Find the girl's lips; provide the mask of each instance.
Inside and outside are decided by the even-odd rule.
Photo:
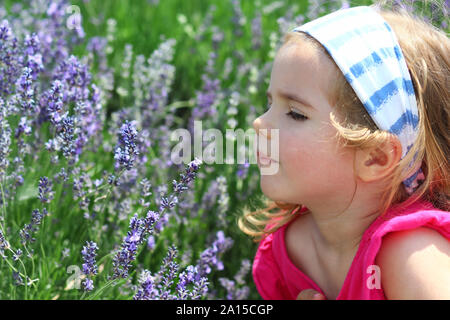
[[[271,164],[271,162],[278,162],[271,158],[264,155],[258,151],[257,153],[258,163],[260,165],[266,166]]]

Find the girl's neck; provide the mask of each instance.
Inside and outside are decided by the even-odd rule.
[[[358,246],[364,233],[372,223],[380,214],[380,201],[379,197],[369,198],[368,193],[363,194],[360,198],[356,195],[346,209],[344,203],[332,205],[324,206],[321,204],[316,206],[312,205],[308,207],[311,217],[311,238],[318,251],[338,255],[344,255],[349,252],[353,252]],[[327,208],[337,208],[332,211]]]

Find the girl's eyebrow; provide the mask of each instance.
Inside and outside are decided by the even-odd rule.
[[[307,102],[300,97],[292,93],[287,92],[279,90],[278,93],[278,95],[285,99],[293,100],[298,102],[303,105],[312,109],[315,109],[312,105]],[[272,96],[269,90],[268,92],[267,90],[266,94],[268,98],[272,99]]]

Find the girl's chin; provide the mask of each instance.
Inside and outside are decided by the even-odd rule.
[[[266,176],[262,175],[260,181],[260,187],[265,196],[271,199],[278,199],[282,192],[282,186],[274,180],[275,178],[274,176],[268,175]]]

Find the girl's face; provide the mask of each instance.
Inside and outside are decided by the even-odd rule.
[[[257,133],[262,129],[279,129],[279,160],[277,173],[270,175],[261,175],[261,188],[264,194],[272,200],[294,204],[303,204],[308,207],[333,202],[354,191],[353,160],[353,151],[340,147],[335,136],[336,132],[330,121],[330,113],[333,109],[328,100],[337,70],[329,58],[315,48],[310,43],[302,42],[302,44],[294,43],[288,43],[279,50],[274,60],[269,87],[267,92],[269,108],[266,113],[257,118],[253,124]],[[278,143],[268,136],[269,144]]]

